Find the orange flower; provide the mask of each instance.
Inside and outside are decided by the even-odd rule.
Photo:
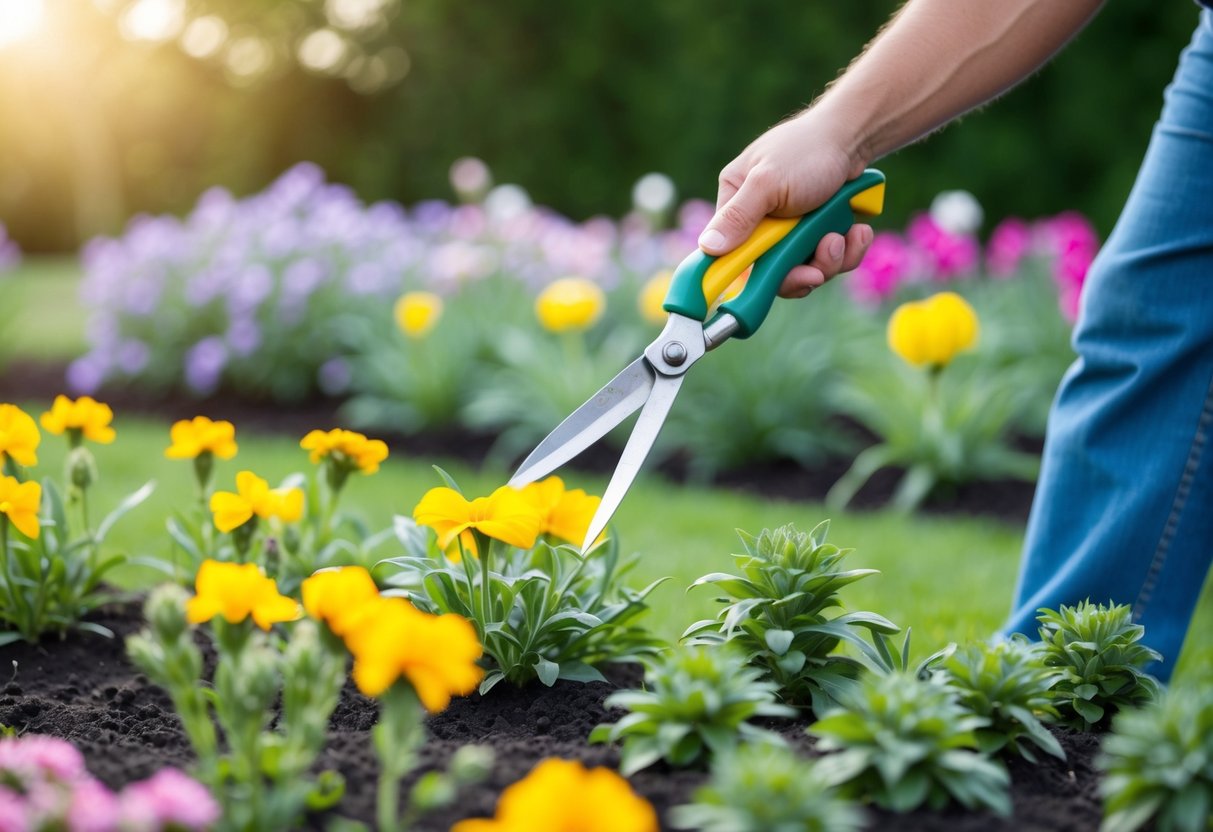
[[[171,459],[195,459],[207,451],[224,460],[231,460],[236,454],[238,449],[234,438],[235,429],[232,423],[227,421],[214,421],[204,416],[197,416],[190,420],[179,420],[172,425],[170,433],[172,445],[165,451],[165,456]]]
[[[564,541],[580,546],[584,540],[590,524],[601,502],[601,497],[588,495],[583,489],[566,490],[561,478],[552,476],[540,482],[533,483],[523,488],[523,493],[533,504],[541,517],[540,534],[545,533]]]
[[[267,519],[277,517],[288,523],[298,521],[302,515],[304,499],[303,491],[298,488],[270,489],[266,481],[249,471],[242,471],[236,476],[237,492],[216,492],[211,496],[210,505],[216,527],[222,532],[230,532],[256,516]]]
[[[52,434],[59,435],[78,431],[85,438],[100,444],[108,444],[114,441],[116,435],[114,429],[110,426],[113,416],[112,409],[107,405],[96,401],[87,395],[74,401],[63,395],[58,395],[54,401],[51,410],[42,414],[40,419],[43,429]]]
[[[188,600],[186,610],[187,620],[194,624],[206,622],[218,615],[230,623],[237,624],[252,616],[255,623],[264,630],[269,630],[274,623],[294,620],[299,617],[299,606],[297,602],[278,593],[276,581],[267,577],[256,564],[225,563],[207,559],[201,566],[196,577],[196,595]]]
[[[477,530],[488,536],[521,548],[532,548],[539,533],[541,518],[532,501],[524,497],[520,491],[509,486],[502,486],[487,497],[482,497],[469,501],[458,492],[448,487],[434,488],[425,494],[414,510],[413,516],[418,524],[431,527],[437,532],[441,549],[446,549],[461,532],[468,529]]]

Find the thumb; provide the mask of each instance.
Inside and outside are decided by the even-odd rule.
[[[772,191],[765,183],[767,179],[751,171],[736,193],[719,208],[698,240],[699,247],[710,255],[721,255],[733,250],[747,239],[773,206]]]

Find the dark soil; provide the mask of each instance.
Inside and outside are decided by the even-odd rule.
[[[301,435],[312,429],[338,426],[340,400],[319,398],[288,406],[222,393],[203,399],[152,394],[129,386],[111,386],[100,397],[121,413],[136,413],[174,420],[202,414],[236,423],[241,431]],[[820,501],[848,468],[854,456],[839,455],[807,469],[790,460],[759,463],[718,475],[716,485],[776,498]],[[936,494],[923,509],[929,513],[991,517],[1017,524],[1025,523],[1034,493],[1034,484],[1016,480],[991,480],[962,486],[947,493]],[[423,459],[456,458],[478,467],[492,448],[495,436],[453,429],[412,436],[377,433],[396,453]],[[23,361],[10,365],[0,376],[0,401],[50,400],[64,389],[64,367],[60,364]],[[877,472],[851,503],[858,510],[887,506],[900,480],[901,472],[887,469]],[[618,459],[618,450],[597,446],[579,456],[573,465],[594,473],[610,472]],[[680,483],[688,479],[686,460],[675,457],[659,463],[655,468],[664,476]],[[873,440],[857,424],[846,424],[842,428],[865,445]],[[1041,444],[1037,439],[1020,442],[1021,449],[1039,452]]]
[[[192,755],[165,693],[136,671],[125,657],[121,638],[142,626],[138,608],[130,605],[108,609],[95,619],[120,635],[114,641],[83,632],[37,647],[21,644],[0,648],[0,669],[15,665],[11,681],[0,680],[0,723],[23,733],[43,733],[65,738],[81,749],[92,772],[112,788],[142,778],[167,765],[188,766]],[[619,756],[613,747],[587,745],[585,739],[596,724],[616,718],[603,708],[603,699],[619,685],[636,685],[638,669],[625,667],[613,676],[614,683],[560,683],[550,689],[539,686],[519,690],[500,685],[483,699],[477,695],[453,702],[447,711],[429,720],[430,738],[422,752],[421,771],[444,766],[453,752],[465,743],[489,744],[498,756],[488,782],[460,796],[457,808],[428,817],[418,829],[445,832],[458,818],[491,816],[500,790],[524,776],[539,760],[551,756],[580,759],[588,765],[617,766]],[[870,829],[965,832],[1097,830],[1101,814],[1093,760],[1099,737],[1061,730],[1056,733],[1069,757],[1067,764],[1047,756],[1039,765],[1010,761],[1014,815],[1009,819],[957,809],[900,815],[871,811]],[[337,813],[368,822],[373,819],[376,766],[369,732],[376,719],[376,705],[348,686],[332,719],[329,741],[320,763],[346,777],[347,793]],[[700,772],[674,771],[659,764],[630,778],[635,789],[651,801],[663,816],[672,806],[687,802],[706,776]],[[802,753],[812,755],[812,742],[803,732],[805,721],[786,721],[774,726]],[[323,829],[326,818],[312,818],[308,828]]]

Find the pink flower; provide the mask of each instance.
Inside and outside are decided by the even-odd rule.
[[[913,253],[901,236],[890,232],[882,232],[875,235],[871,245],[862,262],[846,280],[846,285],[855,300],[864,304],[874,305],[892,296],[910,274],[913,261]]]
[[[1053,257],[1053,276],[1058,285],[1059,299],[1063,313],[1072,321],[1076,319],[1081,291],[1088,271],[1099,249],[1100,241],[1091,223],[1080,214],[1071,210],[1039,223],[1040,235],[1046,253]]]
[[[148,779],[128,786],[120,796],[120,813],[124,827],[133,830],[158,830],[166,826],[187,830],[205,830],[221,816],[219,807],[205,787],[177,769],[165,767]]]
[[[996,277],[1009,277],[1017,271],[1024,257],[1028,254],[1032,238],[1031,230],[1027,222],[1019,218],[1011,217],[1002,221],[993,231],[986,247],[986,261],[989,274]]]
[[[77,782],[71,793],[70,801],[66,813],[66,828],[72,832],[114,832],[118,827],[119,816],[118,801],[108,788],[95,779],[90,778]]]
[[[25,804],[20,795],[0,785],[0,832],[31,832],[32,827]]]
[[[947,281],[970,274],[978,262],[980,251],[976,238],[971,235],[953,233],[944,229],[927,214],[920,214],[912,219],[907,229],[907,235],[912,245],[922,252],[932,278],[937,281]]]

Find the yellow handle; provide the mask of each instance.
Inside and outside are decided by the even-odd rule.
[[[702,286],[705,299],[710,307],[723,294],[746,269],[790,232],[799,221],[800,217],[788,218],[768,218],[762,220],[748,239],[737,248],[730,252],[717,258],[709,267],[704,275]]]

